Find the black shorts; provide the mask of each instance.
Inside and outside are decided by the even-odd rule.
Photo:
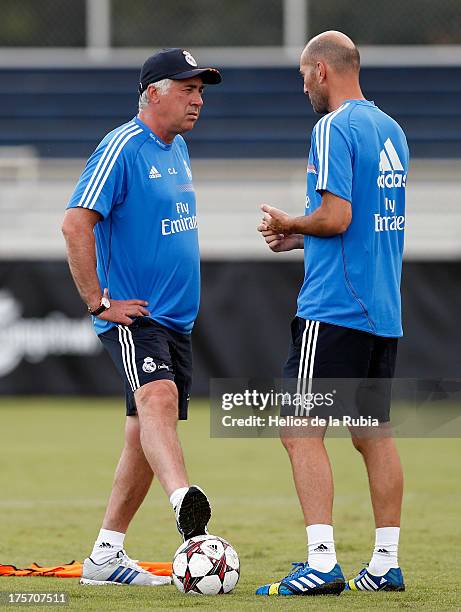
[[[143,385],[153,381],[162,380],[171,380],[175,382],[178,390],[178,417],[182,420],[187,419],[188,408],[192,378],[192,356],[190,335],[176,332],[147,317],[137,317],[130,326],[117,325],[99,336],[100,340],[110,355],[125,383],[126,399],[126,416],[133,416],[137,414],[134,392]]]
[[[350,398],[354,393],[355,405],[344,407],[348,415],[356,416],[360,415],[377,419],[381,422],[389,422],[392,382],[395,370],[398,339],[378,336],[362,331],[321,322],[305,320],[296,316],[291,325],[291,341],[288,358],[283,371],[283,379],[310,380],[310,384],[304,385],[303,391],[315,392],[315,379],[335,379],[343,381],[344,394]],[[345,379],[353,379],[349,385]]]

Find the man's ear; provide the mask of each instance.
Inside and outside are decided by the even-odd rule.
[[[321,61],[318,61],[316,66],[317,74],[317,78],[319,83],[323,83],[324,82],[326,78],[327,68],[325,63]]]
[[[156,88],[153,84],[149,84],[147,88],[148,97],[150,103],[156,104],[160,101],[160,96]]]

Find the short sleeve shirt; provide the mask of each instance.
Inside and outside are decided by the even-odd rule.
[[[368,100],[347,100],[335,111],[324,116],[313,129],[307,168],[307,192],[305,215],[312,214],[321,204],[323,192],[329,192],[351,203],[352,209],[352,222],[344,234],[328,237],[306,236],[304,242],[305,278],[298,299],[298,316],[364,331],[386,337],[402,336],[400,286],[405,224],[405,192],[409,159],[408,145],[401,126]]]
[[[137,117],[108,134],[101,142],[89,159],[70,199],[68,208],[84,208],[97,211],[102,219],[95,227],[97,259],[97,273],[101,289],[108,288],[111,299],[138,299],[147,301],[150,315],[154,320],[180,333],[190,333],[198,311],[200,288],[200,273],[196,203],[188,152],[184,139],[178,134],[170,145],[164,142]],[[115,324],[93,317],[95,329],[99,335]]]

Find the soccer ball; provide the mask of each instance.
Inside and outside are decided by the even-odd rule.
[[[189,539],[179,547],[174,556],[172,580],[180,592],[193,594],[214,595],[228,593],[233,590],[239,580],[240,566],[237,553],[227,541],[214,535],[203,535]]]

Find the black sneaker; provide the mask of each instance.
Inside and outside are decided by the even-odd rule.
[[[177,529],[185,541],[195,536],[207,535],[207,525],[211,517],[211,508],[209,500],[203,491],[197,486],[190,486],[182,499],[174,509],[176,516]]]

